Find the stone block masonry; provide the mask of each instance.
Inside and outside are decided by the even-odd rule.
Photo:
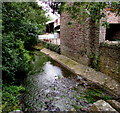
[[[107,43],[107,45],[105,39],[106,32],[106,28],[102,27],[104,26],[99,26],[92,22],[90,18],[86,17],[82,23],[80,25],[77,20],[73,20],[70,15],[64,12],[61,15],[61,38],[61,45],[60,43],[61,49],[61,54],[66,56],[74,60],[83,65],[92,67],[108,75],[119,82],[120,82],[120,43],[116,41],[117,42],[112,44],[114,45],[111,45],[112,41],[107,41],[111,43]],[[119,17],[117,18],[115,22],[118,21],[117,23],[119,23]],[[117,32],[117,36],[119,36],[120,32]],[[109,21],[112,22],[113,20],[110,21],[110,18]]]
[[[62,13],[61,18],[61,27],[60,25],[61,33],[61,52],[64,56],[65,55],[82,64],[90,66],[89,65],[91,64],[91,60],[90,58],[93,53],[96,54],[98,50],[99,39],[98,38],[98,29],[96,25],[92,22],[90,18],[86,18],[81,24],[76,20],[71,19],[70,15],[66,13]],[[72,24],[69,24],[70,23]]]
[[[118,81],[119,83],[120,81],[120,43],[116,44],[108,44],[104,42],[105,43],[101,43],[100,48],[100,58],[99,63],[100,67],[100,71],[110,76],[114,79]]]
[[[119,97],[120,95],[120,84],[115,80],[111,78],[111,77],[104,74],[100,72],[97,72],[93,69],[87,66],[81,64],[63,55],[60,55],[56,53],[44,48],[44,49],[41,50],[41,52],[42,52],[56,61],[65,67],[70,70],[74,73],[79,76],[81,76],[89,81],[93,82],[93,83],[97,84],[102,87],[108,90]]]

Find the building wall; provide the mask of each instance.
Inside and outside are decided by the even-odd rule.
[[[110,12],[111,11],[107,11],[106,13],[107,17],[107,22],[112,23],[119,23],[119,16],[115,16],[115,14]]]
[[[117,43],[115,42],[105,41],[105,37],[106,29],[105,27],[101,27],[99,28],[88,18],[87,18],[83,21],[85,22],[80,24],[76,21],[78,20],[72,20],[70,16],[71,15],[65,14],[67,13],[62,13],[61,18],[61,24],[60,28],[61,30],[60,36],[61,34],[61,53],[74,60],[80,63],[88,66],[95,67],[93,68],[99,67],[99,71],[100,71],[112,77],[118,81],[120,82],[120,48],[116,45],[120,45],[120,44],[118,41]],[[116,46],[112,46],[111,43],[114,45]],[[92,65],[94,64],[96,67],[93,66]],[[70,24],[71,23],[73,24]]]
[[[106,41],[106,43],[101,43],[100,48],[100,64],[99,62],[100,67],[100,71],[108,75],[109,75],[115,79],[119,82],[120,82],[120,43],[117,44],[117,41],[116,44],[111,43],[111,45],[109,42],[109,45]]]
[[[90,65],[91,63],[91,58],[92,53],[96,53],[98,50],[99,39],[98,38],[98,29],[94,24],[89,18],[86,18],[80,25],[77,20],[72,20],[70,16],[68,14],[64,13],[62,13],[61,18],[61,25],[60,27],[61,31],[60,36],[61,34],[61,52],[62,54],[67,56],[85,65]],[[72,24],[69,24],[70,23]]]
[[[99,64],[99,68],[100,66],[99,70],[104,73],[112,77],[118,81],[119,83],[120,81],[120,43],[117,41],[109,41],[105,39],[106,35],[106,28],[104,26],[100,26],[100,31],[99,38],[100,44],[100,48],[99,57],[100,55]],[[108,23],[113,24],[120,24],[120,17],[118,16],[116,17],[114,13],[110,13],[109,10],[107,13],[106,11],[106,16],[107,14],[106,18],[104,18],[100,21],[102,21],[106,20]],[[112,37],[112,39],[117,39],[115,38],[119,39],[120,35],[120,30],[118,30]]]

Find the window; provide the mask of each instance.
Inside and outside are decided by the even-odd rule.
[[[110,24],[110,27],[106,29],[106,35],[105,39],[111,41],[120,41],[120,24],[116,24],[118,23],[114,24]]]

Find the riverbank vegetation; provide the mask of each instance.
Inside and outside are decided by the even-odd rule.
[[[48,20],[45,15],[45,11],[35,2],[24,2],[19,3],[11,2],[4,2],[2,5],[2,65],[3,93],[3,106],[3,110],[11,111],[14,110],[19,109],[19,101],[18,96],[20,95],[20,91],[23,90],[25,90],[24,87],[20,86],[21,83],[26,76],[29,71],[30,67],[30,61],[32,60],[33,56],[31,50],[33,46],[37,44],[38,40],[37,39],[38,34],[42,34],[44,32],[45,28],[45,22],[48,21]]]
[[[22,86],[9,85],[3,84],[2,88],[3,87],[2,95],[3,99],[2,97],[2,104],[3,102],[2,107],[2,111],[5,113],[7,113],[11,111],[12,110],[22,110],[21,105],[22,107],[22,103],[20,103],[20,100],[19,102],[21,95],[21,94],[24,90],[25,92],[25,88]]]
[[[31,51],[33,46],[35,46],[38,42],[37,37],[45,31],[46,24],[45,24],[48,20],[45,15],[45,11],[41,8],[43,7],[38,6],[36,2],[6,2],[2,3],[2,75],[3,83],[2,88],[3,86],[2,97],[2,105],[3,113],[6,113],[10,111],[21,109],[21,105],[19,99],[20,96],[22,91],[25,91],[25,89],[21,84],[24,79],[30,70],[31,68],[30,63],[34,57],[33,53]],[[90,11],[90,14],[97,22],[100,17],[96,17],[98,10],[99,12],[100,7],[104,8],[103,6],[96,3],[95,7],[94,8],[91,2],[89,5],[80,5],[84,3],[76,3],[75,2],[74,7],[66,7],[66,4],[62,5],[62,7],[73,14],[72,17],[75,19],[79,17],[77,15],[80,11],[79,6],[87,7]],[[45,47],[57,52],[60,53],[60,49],[58,46],[51,44],[46,44]],[[40,64],[35,64],[38,65],[42,65],[42,63]],[[39,69],[35,71],[38,72]],[[89,93],[91,96],[91,91]],[[92,94],[95,93],[96,92],[92,92]],[[93,11],[95,10],[96,12]]]
[[[43,41],[39,41],[39,43],[35,46],[34,47],[35,49],[40,50],[43,48],[46,48],[59,54],[61,53],[60,49],[60,45],[58,45],[51,43]]]

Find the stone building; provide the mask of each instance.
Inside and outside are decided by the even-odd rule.
[[[109,30],[102,26],[99,26],[94,23],[90,18],[86,18],[83,23],[79,24],[77,20],[73,20],[70,16],[70,15],[64,12],[64,13],[61,14],[61,25],[60,27],[61,31],[60,36],[61,34],[61,53],[74,60],[78,62],[87,66],[90,66],[108,75],[109,75],[115,79],[120,82],[120,43],[119,41],[120,37],[119,33],[120,35],[120,19],[119,17],[115,17],[114,14],[107,12],[107,18],[104,18],[100,21],[107,19],[107,21],[112,25],[110,26],[114,27],[112,24],[118,25],[118,29],[116,29],[118,31],[114,31],[116,26],[113,28],[113,37],[110,38],[110,40],[106,40],[106,36],[108,36],[108,34],[106,34]],[[73,24],[68,24],[70,22]],[[113,40],[116,39],[118,40]]]

